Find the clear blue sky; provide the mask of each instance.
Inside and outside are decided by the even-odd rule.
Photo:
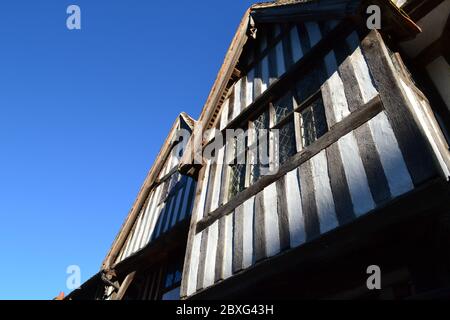
[[[206,0],[199,1],[91,0],[2,0],[0,4],[0,293],[0,299],[50,299],[66,289],[67,265],[80,265],[83,282],[97,272],[176,116],[182,111],[198,117],[232,37],[245,10],[253,1],[234,0],[230,1]],[[80,5],[82,12],[82,31],[69,31],[66,27],[66,8],[71,4]]]

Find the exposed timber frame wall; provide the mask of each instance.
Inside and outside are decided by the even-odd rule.
[[[161,183],[167,179],[178,170],[178,166],[174,164],[174,168],[166,168],[167,160],[170,159],[175,141],[174,140],[176,133],[176,131],[183,127],[191,128],[192,131],[196,122],[183,112],[174,123],[167,138],[155,160],[154,164],[150,170],[129,213],[116,238],[113,243],[109,252],[103,262],[102,266],[102,270],[109,272],[116,261],[119,254],[123,253],[126,245],[126,242],[136,225],[145,204],[149,202],[149,197],[152,190],[154,191]]]
[[[329,80],[321,87],[326,111],[329,131],[312,144],[300,151],[282,165],[276,174],[264,177],[238,194],[227,203],[211,211],[205,211],[205,204],[208,198],[208,190],[214,186],[215,179],[209,179],[216,169],[207,162],[201,170],[189,237],[181,292],[182,298],[187,298],[205,290],[209,287],[239,273],[254,264],[306,243],[357,218],[385,205],[398,196],[408,193],[437,177],[448,178],[449,156],[444,147],[440,130],[435,129],[435,118],[430,113],[423,121],[422,114],[427,113],[426,104],[413,105],[411,98],[399,79],[389,53],[379,33],[373,30],[356,44],[350,56],[346,58],[328,74]],[[356,39],[351,25],[342,24],[339,30],[316,43],[310,56],[305,56],[292,68],[298,73],[302,66],[312,62],[315,57],[324,56],[329,67],[339,54],[338,44],[340,39]],[[287,72],[251,105],[225,127],[236,128],[260,107],[281,94],[284,85],[293,81],[295,76]],[[345,92],[345,96],[339,97],[331,92]]]

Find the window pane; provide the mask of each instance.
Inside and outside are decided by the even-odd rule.
[[[311,107],[309,107],[307,108],[301,112],[302,126],[303,147],[304,146],[309,146],[316,139],[313,114]]]
[[[296,153],[295,132],[294,125],[292,119],[284,125],[279,129],[279,159],[281,165],[288,159]]]
[[[258,135],[258,131],[262,129],[268,129],[269,125],[269,120],[268,111],[265,111],[257,117],[254,121],[254,125],[256,132],[257,130],[256,134]]]
[[[230,198],[232,197],[243,190],[244,190],[245,186],[245,169],[246,165],[244,164],[235,164],[231,165],[231,175],[230,194]]]
[[[325,111],[322,98],[321,97],[314,101],[312,106],[314,115],[315,122],[316,138],[319,138],[325,134],[328,130],[326,119]]]
[[[255,154],[257,163],[251,165],[251,184],[257,181],[261,175],[262,169],[264,168],[268,168],[268,164],[262,164],[262,159],[268,158],[269,142],[268,130],[269,128],[269,115],[268,111],[264,112],[254,120],[255,133],[257,142]],[[263,151],[267,154],[262,154]]]
[[[328,128],[326,122],[325,112],[322,99],[323,98],[319,97],[314,101],[306,108],[301,112],[302,126],[303,146],[306,147],[308,146],[327,132]]]
[[[280,122],[283,118],[293,110],[293,97],[291,92],[290,92],[273,104],[275,112],[275,121],[276,123]]]

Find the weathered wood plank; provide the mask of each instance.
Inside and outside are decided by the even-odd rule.
[[[289,224],[290,226],[288,207],[286,189],[286,176],[282,176],[279,180],[276,181],[277,206],[278,215],[280,250],[282,251],[290,248],[290,238]]]
[[[199,267],[200,257],[200,253],[202,238],[202,233],[194,235],[190,246],[191,250],[188,255],[186,255],[185,259],[189,256],[189,260],[187,266],[185,263],[186,276],[183,276],[182,283],[182,287],[181,296],[184,297],[189,296],[193,294],[197,291],[197,282]]]
[[[220,120],[220,125],[219,130],[224,130],[228,123],[228,117],[229,103],[229,99],[226,99],[223,104],[222,106]]]
[[[349,47],[350,51],[351,57],[350,56],[353,71],[360,90],[361,96],[363,103],[366,103],[378,95],[378,92],[373,83],[367,63],[361,51],[359,38],[357,32],[353,32],[347,37],[346,42]]]
[[[226,217],[222,217],[222,218],[218,220],[218,237],[215,266],[214,277],[214,282],[216,282],[224,279],[224,262],[226,246],[226,221]]]
[[[339,226],[338,220],[336,215],[335,206],[330,184],[326,154],[325,149],[311,159],[311,167],[313,176],[317,213],[319,221],[321,234],[325,233]]]
[[[265,258],[266,256],[265,230],[264,202],[264,193],[260,191],[255,197],[255,220],[254,227],[254,260],[257,262]]]
[[[229,118],[230,120],[235,118],[240,114],[241,110],[241,91],[242,83],[241,85],[242,79],[241,79],[237,81],[234,86],[234,96],[233,111],[232,118]]]
[[[242,251],[242,267],[245,269],[252,265],[253,261],[253,231],[254,225],[253,227],[254,215],[254,204],[255,200],[253,196],[243,204],[243,220]]]
[[[341,121],[345,118],[350,114],[347,101],[345,94],[344,85],[339,75],[335,55],[333,51],[332,51],[326,55],[324,60],[325,64],[325,68],[327,72],[329,78],[326,82],[328,87],[328,91],[326,96],[330,99],[333,109],[334,117],[328,113],[327,116],[333,117],[336,123]]]
[[[373,135],[377,151],[383,165],[383,168],[386,174],[392,196],[395,197],[407,192],[414,188],[414,186],[395,137],[395,135],[385,113],[383,112],[370,120],[368,124]]]
[[[208,239],[209,228],[202,231],[201,236],[200,254],[199,259],[198,266],[197,285],[196,290],[198,291],[204,288],[205,268],[206,261],[207,257],[207,253]]]
[[[354,211],[352,202],[341,156],[340,154],[339,145],[336,143],[330,146],[326,149],[330,182],[332,192],[335,205],[336,215],[340,225],[347,224],[356,218]]]
[[[397,79],[397,75],[387,50],[379,33],[375,31],[371,31],[363,40],[361,45],[371,73],[372,77],[379,92],[390,123],[415,186],[417,186],[433,177],[441,174],[437,168],[430,145],[426,141],[424,135],[411,112],[412,108],[400,87]]]
[[[226,143],[219,152],[218,159],[220,159],[223,161],[216,163],[220,171],[220,182],[217,186],[219,192],[217,202],[217,207],[221,206],[225,202],[227,198],[228,188],[228,167],[227,163],[229,150],[227,148]],[[227,114],[228,110],[228,103],[223,109],[221,117],[220,130],[224,130],[228,123],[229,115]],[[216,204],[216,199],[213,203]]]
[[[247,107],[251,104],[253,103],[254,98],[254,94],[253,92],[254,88],[255,74],[255,70],[253,69],[249,71],[246,77],[246,88],[245,107]]]
[[[359,216],[366,213],[374,208],[375,204],[373,200],[363,163],[360,156],[356,139],[353,132],[351,132],[339,139],[338,144],[347,181],[354,209],[355,214]]]
[[[301,165],[299,169],[300,183],[300,188],[302,200],[302,209],[304,216],[305,225],[306,241],[310,241],[314,239],[320,235],[320,224],[317,212],[313,178],[312,174],[311,161],[307,161]]]
[[[295,138],[296,152],[300,152],[303,148],[302,128],[302,123],[301,114],[298,112],[294,112],[293,118],[294,116],[294,122]]]
[[[226,229],[224,257],[223,268],[223,274],[224,280],[232,275],[232,271],[233,249],[233,214],[228,214],[230,215],[225,216],[225,221]]]
[[[221,189],[219,197],[219,207],[224,204],[228,201],[229,182],[230,174],[230,169],[226,161],[222,164],[222,171],[221,184],[220,189]],[[225,155],[229,152],[229,148],[225,145]]]
[[[206,288],[214,284],[215,276],[215,268],[216,256],[218,245],[218,234],[219,230],[218,228],[219,224],[218,220],[209,227],[208,234],[205,265],[203,287]]]
[[[243,231],[244,215],[244,208],[242,204],[241,206],[237,207],[234,213],[233,230],[233,273],[236,273],[243,269],[243,235],[244,229]]]
[[[333,104],[332,91],[330,87],[330,82],[326,81],[321,87],[321,93],[323,101],[325,112],[327,123],[329,128],[332,128],[337,122],[337,120],[335,114],[334,106]]]
[[[306,240],[304,217],[300,192],[298,170],[296,169],[291,171],[286,174],[286,180],[285,191],[287,202],[290,241],[290,247],[293,248],[303,244]]]
[[[228,106],[228,110],[227,125],[233,120],[234,108],[234,100],[235,102],[234,93],[234,88],[233,86],[230,90],[230,95],[228,99],[229,103]]]
[[[276,205],[277,201],[277,195],[276,184],[274,183],[265,188],[263,192],[264,194],[264,203],[265,241],[266,253],[267,257],[272,257],[280,252],[280,243],[279,222],[277,209],[278,209]]]
[[[223,165],[225,158],[224,160],[225,154],[225,145],[218,150],[215,168],[214,181],[214,188],[210,206],[209,211],[210,212],[218,208],[219,205],[220,195],[223,191],[221,189],[223,175],[222,177],[222,172],[224,169],[224,165]]]
[[[238,81],[240,84],[240,104],[241,112],[246,108],[247,104],[246,105],[247,87],[248,82],[247,80],[247,76],[245,75]]]
[[[391,199],[391,194],[387,178],[373,139],[369,124],[365,124],[354,131],[360,154],[366,173],[373,199],[377,205],[380,205]],[[409,174],[407,174],[408,178]]]

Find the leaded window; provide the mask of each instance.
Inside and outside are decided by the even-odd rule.
[[[247,153],[247,139],[243,136],[239,136],[234,138],[234,158],[229,166],[230,166],[230,180],[229,199],[245,189],[246,166],[247,158],[246,151]]]
[[[252,184],[257,181],[265,169],[266,171],[269,167],[268,158],[269,160],[269,135],[268,137],[270,123],[269,112],[265,111],[258,116],[253,122],[254,134],[254,139],[253,143],[250,147],[252,148],[254,157],[253,162],[255,162],[251,164],[251,176],[250,180]]]
[[[296,153],[296,149],[295,132],[294,124],[292,120],[290,120],[280,127],[278,132],[279,132],[278,142],[279,144],[279,159],[280,165],[284,163],[292,156]]]
[[[300,112],[301,124],[302,147],[306,147],[325,134],[328,130],[322,97],[320,89],[326,78],[323,63],[316,63],[296,84],[296,103]]]
[[[230,193],[230,197],[232,197],[244,190],[245,186],[245,179],[246,165],[244,164],[232,164],[231,166],[230,164],[231,170],[231,174]]]
[[[323,104],[322,97],[318,97],[301,112],[302,139],[303,139],[302,143],[304,147],[307,147],[327,132],[328,128],[327,127],[325,113]]]
[[[235,146],[234,155],[240,154],[251,163],[234,162],[230,165],[229,182],[229,199],[260,179],[264,175],[281,165],[298,152],[309,146],[325,134],[328,130],[324,106],[321,93],[321,87],[327,78],[323,62],[318,62],[302,72],[301,77],[289,87],[286,88],[284,94],[275,93],[279,98],[271,100],[261,112],[249,120],[249,127],[251,128],[250,143],[244,147]]]
[[[291,92],[287,92],[289,93],[287,94],[279,100],[274,103],[273,105],[275,113],[275,123],[278,123],[284,118],[292,112],[294,108],[293,101],[293,96]]]

